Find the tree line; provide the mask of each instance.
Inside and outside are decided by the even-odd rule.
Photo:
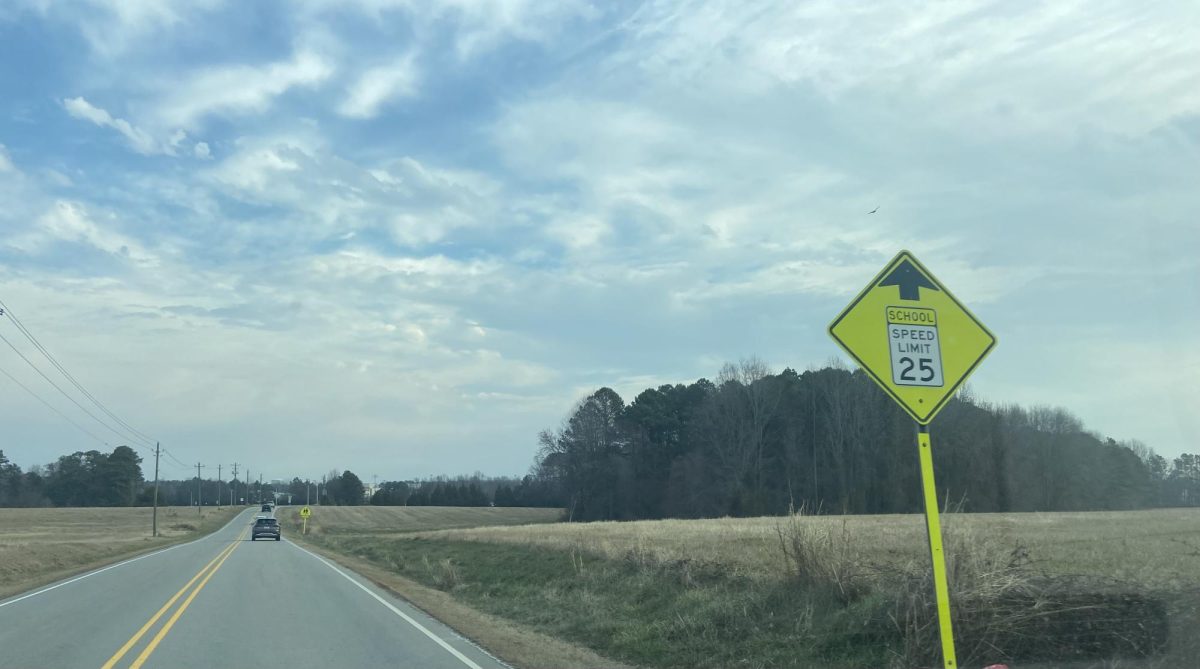
[[[117,446],[110,454],[94,450],[77,452],[59,457],[55,462],[24,471],[0,452],[0,507],[36,507],[51,506],[74,507],[147,506],[154,503],[154,482],[145,479],[141,466],[142,458],[128,446]],[[301,503],[319,503],[335,505],[355,505],[365,503],[366,488],[354,472],[334,470],[321,481],[305,481],[297,477],[285,485],[233,479],[223,481],[194,477],[187,479],[162,479],[158,486],[158,503],[163,506],[253,504],[288,499]]]
[[[504,477],[487,477],[478,474],[469,477],[463,476],[452,478],[441,476],[416,482],[391,481],[382,483],[370,498],[370,504],[382,506],[494,506],[517,507],[562,507],[562,501],[555,485],[538,479],[531,474],[519,479]]]
[[[550,485],[529,476],[519,479],[504,477],[488,477],[478,474],[453,478],[442,476],[416,481],[387,481],[370,491],[353,471],[334,469],[318,481],[294,477],[286,485],[256,481],[200,479],[161,479],[158,486],[158,503],[163,506],[254,504],[266,502],[335,505],[482,506],[558,506],[562,503]],[[128,446],[118,446],[110,453],[95,451],[78,452],[60,457],[53,463],[23,471],[0,451],[0,507],[71,506],[76,507],[125,506],[150,506],[154,500],[154,481],[146,481],[141,468],[142,458]]]
[[[520,506],[563,507],[574,520],[635,519],[770,515],[798,508],[830,513],[908,513],[922,509],[913,421],[864,374],[834,365],[798,373],[791,369],[772,374],[761,361],[753,359],[725,366],[715,379],[644,389],[628,404],[611,388],[600,388],[579,402],[559,427],[541,432],[531,474],[520,478],[474,476],[385,482],[370,492],[354,472],[333,470],[319,482],[294,478],[286,485],[190,479],[161,481],[158,502],[165,505],[203,504],[269,501],[341,505]],[[1118,441],[1089,432],[1075,416],[1060,408],[990,404],[963,390],[947,404],[931,427],[939,498],[970,512],[1107,510],[1200,505],[1200,456],[1185,453],[1169,462],[1138,441]],[[0,506],[126,506],[151,504],[154,486],[143,478],[140,456],[126,445],[109,452],[77,452],[24,472],[0,452]]]
[[[133,506],[143,492],[143,478],[140,466],[141,458],[129,446],[117,446],[110,454],[95,450],[81,451],[59,457],[56,461],[43,467],[35,466],[24,472],[0,451],[0,506]]]
[[[542,431],[534,464],[535,480],[553,491],[574,520],[771,515],[802,507],[832,513],[900,513],[920,511],[922,503],[913,421],[863,373],[834,365],[798,373],[791,369],[772,374],[761,361],[753,359],[725,366],[716,379],[645,389],[628,405],[611,388],[601,388],[579,402],[559,428]],[[1100,510],[1200,504],[1200,457],[1186,453],[1170,463],[1139,442],[1119,442],[1087,431],[1079,420],[1063,409],[989,404],[963,391],[950,401],[931,426],[938,498],[975,512]]]

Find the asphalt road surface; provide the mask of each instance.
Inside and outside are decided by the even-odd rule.
[[[372,667],[427,669],[497,669],[505,666],[433,619],[360,577],[309,552],[286,539],[249,541],[249,528],[258,512],[253,509],[243,512],[222,529],[202,539],[137,558],[0,601],[0,669],[250,667],[331,668]]]

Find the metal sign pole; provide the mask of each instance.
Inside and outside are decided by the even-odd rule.
[[[924,491],[924,500],[937,606],[937,618],[939,625],[943,660],[945,669],[957,669],[947,577],[931,450],[931,442],[928,426],[918,424],[917,429],[921,474]]]

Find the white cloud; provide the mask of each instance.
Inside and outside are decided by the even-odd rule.
[[[52,209],[40,217],[37,222],[39,228],[53,237],[66,241],[84,243],[107,253],[130,261],[137,265],[146,266],[154,266],[159,264],[159,260],[134,239],[105,228],[94,221],[83,206],[77,203],[59,200],[55,203]]]
[[[605,236],[611,233],[611,227],[603,220],[594,216],[585,216],[580,218],[556,220],[551,222],[546,226],[545,231],[548,236],[572,251],[584,250],[595,246],[602,241]]]
[[[419,76],[412,53],[391,64],[368,69],[350,86],[346,98],[338,108],[340,114],[347,117],[364,119],[376,117],[384,105],[397,98],[407,98],[416,96]]]
[[[63,106],[70,115],[75,118],[89,121],[98,126],[114,129],[126,138],[132,148],[137,152],[143,155],[150,155],[166,153],[170,150],[158,142],[148,133],[134,126],[124,119],[115,118],[106,111],[93,105],[82,97],[63,99]]]
[[[176,129],[171,135],[167,143],[170,146],[172,150],[177,150],[183,142],[188,136],[185,130],[180,129]]]
[[[634,45],[611,56],[613,67],[637,68],[664,82],[705,85],[714,81],[745,94],[761,93],[776,86],[808,86],[832,100],[899,106],[953,125],[969,125],[974,133],[1069,133],[1081,123],[1118,132],[1143,132],[1200,109],[1200,71],[1191,64],[1200,61],[1200,26],[1190,2],[1131,4],[1115,0],[1072,0],[1046,5],[1028,5],[976,0],[944,4],[877,3],[850,8],[835,0],[781,4],[773,11],[735,0],[687,1],[646,4],[627,25]]]
[[[493,138],[502,150],[505,158],[515,167],[536,174],[566,174],[576,178],[584,178],[597,166],[612,166],[625,170],[648,167],[683,150],[694,156],[705,149],[679,120],[660,115],[655,109],[639,104],[586,96],[587,84],[581,82],[576,90],[556,90],[509,107],[493,128]]]
[[[419,39],[433,40],[449,27],[457,55],[463,61],[491,51],[509,40],[544,44],[569,38],[565,27],[573,21],[591,21],[601,14],[593,4],[584,0],[558,0],[551,2],[536,0],[436,0],[430,1],[408,0],[306,0],[302,6],[311,15],[307,20],[320,25],[327,13],[351,11],[370,17],[380,24],[396,20],[386,14],[400,12],[414,25]]]
[[[157,139],[150,133],[124,119],[114,117],[106,110],[90,103],[83,96],[72,98],[64,99],[62,103],[65,110],[74,118],[88,121],[98,126],[115,130],[125,138],[133,150],[143,155],[163,155],[176,156],[188,139],[188,132],[177,127],[164,142]],[[206,142],[198,142],[193,145],[193,156],[202,159],[210,158],[210,149]]]
[[[572,252],[583,251],[590,262],[628,268],[679,260],[718,272],[724,283],[743,283],[738,290],[772,294],[779,290],[763,267],[781,267],[818,252],[842,255],[835,247],[869,249],[882,261],[890,244],[879,243],[891,234],[880,218],[865,218],[875,200],[861,175],[790,145],[795,125],[790,117],[771,119],[775,125],[728,122],[727,116],[688,112],[686,100],[677,109],[672,101],[639,104],[591,97],[591,86],[581,85],[565,90],[556,89],[509,107],[491,130],[508,168],[522,177],[570,183],[571,198],[547,199],[538,212],[544,235]],[[823,294],[825,288],[804,282],[793,287]],[[672,287],[674,293],[694,293],[691,283]],[[735,273],[757,273],[758,281]],[[652,86],[638,79],[629,86]]]
[[[48,184],[61,188],[68,188],[73,186],[74,182],[70,177],[63,173],[51,168],[46,168],[40,172],[45,178]]]
[[[278,200],[287,193],[299,197],[302,191],[276,178],[279,173],[296,172],[300,170],[299,160],[301,155],[307,157],[299,148],[285,146],[254,148],[236,152],[223,162],[213,174],[217,179],[230,187],[243,192],[258,194],[269,198]]]
[[[399,256],[386,256],[368,249],[341,251],[334,255],[319,257],[313,260],[312,269],[318,274],[341,279],[372,281],[389,277],[421,281],[425,286],[446,285],[445,281],[476,280],[482,276],[495,273],[500,267],[494,262],[476,260],[468,262],[459,261],[440,255],[421,257]]]
[[[769,294],[792,295],[803,293],[834,296],[844,295],[859,287],[878,268],[872,263],[825,262],[809,260],[792,260],[775,263],[761,269],[742,274],[736,279],[717,282],[704,281],[672,295],[681,305],[707,307],[713,302],[730,298],[760,298]]]
[[[43,11],[61,11],[64,17],[75,22],[95,53],[111,58],[120,57],[148,40],[159,39],[173,31],[183,29],[198,17],[227,5],[226,0],[88,0],[55,3],[51,0],[44,0]]]
[[[261,113],[267,110],[278,97],[294,88],[315,88],[327,80],[334,72],[334,63],[316,52],[301,50],[289,60],[273,62],[263,66],[235,65],[204,68],[171,83],[171,90],[154,106],[154,114],[158,123],[165,127],[195,129],[210,115],[232,116]]]
[[[349,239],[362,230],[381,231],[403,246],[417,248],[444,240],[453,232],[476,229],[490,222],[501,205],[497,182],[474,171],[436,168],[406,156],[367,167],[332,153],[327,146],[303,136],[283,135],[273,138],[240,141],[233,150],[205,174],[224,194],[244,201],[286,207],[292,211],[289,221],[295,224],[271,231],[278,235],[286,229],[292,240],[334,237]]]
[[[594,19],[599,13],[591,3],[574,0],[560,0],[556,2],[543,2],[539,0],[447,0],[442,4],[445,12],[460,19],[461,25],[457,37],[457,52],[464,59],[489,51],[505,40],[517,40],[541,43],[563,38],[562,27],[574,19]]]
[[[0,173],[4,173],[6,172],[11,173],[17,171],[10,158],[4,145],[0,143]]]

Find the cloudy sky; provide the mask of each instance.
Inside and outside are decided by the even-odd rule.
[[[317,476],[335,466],[382,479],[464,472],[524,473],[539,429],[556,424],[579,396],[605,384],[629,398],[647,386],[713,376],[723,362],[757,354],[776,368],[806,369],[839,354],[824,326],[899,248],[909,248],[999,336],[999,346],[971,380],[975,394],[990,401],[1062,405],[1102,435],[1140,439],[1168,457],[1200,447],[1200,12],[1193,2],[1068,1],[1051,3],[660,2],[320,0],[250,3],[231,0],[9,0],[0,14],[0,298],[81,383],[127,423],[164,443],[182,462],[233,463],[274,476]],[[97,437],[91,437],[0,376],[3,451],[23,467],[123,440],[75,408],[6,346],[0,346],[0,367]],[[68,391],[64,382],[7,318],[0,333]],[[167,476],[188,475],[168,460]]]

